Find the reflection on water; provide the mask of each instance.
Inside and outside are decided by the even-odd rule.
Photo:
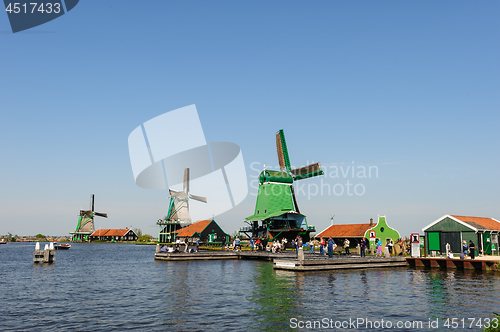
[[[44,331],[51,329],[83,331],[140,330],[170,331],[291,330],[290,319],[295,318],[302,321],[343,320],[362,318],[374,320],[406,321],[417,320],[426,322],[430,319],[439,318],[442,324],[446,318],[493,318],[492,312],[500,307],[500,274],[452,270],[407,268],[350,270],[309,273],[274,271],[270,262],[235,260],[226,261],[164,262],[153,261],[155,247],[124,244],[74,244],[69,251],[58,251],[55,264],[32,264],[34,244],[9,244],[0,246],[0,289],[2,296],[1,314],[3,331]]]
[[[292,317],[298,317],[300,312],[301,300],[297,295],[300,291],[301,286],[301,282],[297,281],[293,273],[285,271],[274,271],[272,264],[265,262],[257,262],[255,268],[255,273],[252,282],[254,285],[254,290],[248,300],[258,305],[256,309],[250,310],[254,315],[252,324],[246,327],[253,330],[256,329],[266,331],[284,330],[287,326],[282,323],[287,321]]]

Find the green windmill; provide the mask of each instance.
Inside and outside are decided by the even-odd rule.
[[[239,230],[249,236],[280,240],[284,237],[289,241],[300,234],[304,241],[308,241],[310,232],[315,232],[315,227],[307,224],[306,216],[300,213],[295,194],[293,185],[294,181],[310,178],[324,174],[319,163],[312,164],[307,166],[295,169],[291,169],[290,161],[283,129],[276,133],[276,141],[278,158],[281,171],[266,170],[264,165],[264,169],[259,176],[259,185],[255,211],[253,215],[244,220],[250,225]]]

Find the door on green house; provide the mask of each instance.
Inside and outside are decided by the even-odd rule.
[[[209,242],[214,242],[217,237],[217,234],[213,233],[214,234],[209,234],[208,236]]]
[[[441,250],[440,241],[440,236],[439,232],[428,232],[428,250],[431,251],[439,251]]]
[[[498,234],[491,234],[492,251],[492,255],[498,255]]]
[[[492,253],[492,246],[491,237],[491,233],[487,232],[486,231],[483,235],[483,242],[484,254],[489,255],[493,254]]]
[[[461,251],[461,236],[460,232],[441,232],[441,242],[440,240],[441,247],[440,251],[443,253],[446,252],[446,244],[449,243],[450,245],[450,249],[451,249],[453,253],[460,253]]]

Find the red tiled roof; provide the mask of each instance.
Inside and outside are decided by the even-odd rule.
[[[474,223],[478,225],[483,227],[488,230],[500,230],[500,222],[497,221],[491,218],[477,217],[468,216],[464,216],[450,215],[453,217],[464,222],[470,223]]]
[[[314,237],[364,237],[367,230],[375,226],[375,224],[371,225],[369,224],[352,224],[336,225],[332,225],[327,228]]]
[[[194,235],[194,233],[200,233],[209,225],[212,220],[202,220],[194,223],[190,225],[176,231],[178,233],[177,237],[190,237]]]
[[[127,234],[132,229],[100,229],[91,234],[91,236],[123,236]]]

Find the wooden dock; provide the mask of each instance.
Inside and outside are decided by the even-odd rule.
[[[200,252],[188,253],[181,252],[177,253],[169,253],[159,252],[155,253],[155,260],[177,261],[206,260],[233,259],[254,259],[271,261],[278,258],[287,259],[296,259],[296,253],[291,251],[283,253],[275,253],[264,251],[198,251]]]
[[[406,260],[409,266],[414,267],[440,268],[445,269],[475,270],[486,271],[499,271],[499,261],[478,260],[466,259],[433,258],[417,258],[409,257]]]
[[[159,252],[155,253],[155,260],[176,261],[186,261],[209,260],[217,260],[234,259],[238,259],[238,252],[232,251],[199,251],[201,252],[187,253],[182,252],[176,253],[169,253]]]
[[[387,258],[377,257],[362,258],[358,256],[345,256],[335,255],[332,259],[324,255],[299,253],[299,260],[295,251],[291,251],[280,253],[274,253],[266,251],[202,251],[191,253],[175,253],[155,252],[155,260],[174,261],[189,261],[212,260],[243,259],[254,259],[272,261],[275,269],[291,270],[298,271],[315,271],[347,269],[381,268],[404,267],[407,265],[405,258],[401,257],[391,257]]]
[[[321,258],[298,260],[300,259],[274,259],[273,263],[275,269],[299,271],[323,271],[328,270],[351,269],[380,268],[406,267],[406,261],[404,257],[388,257],[390,258],[374,257],[365,258],[357,257],[335,257],[333,258]]]
[[[498,271],[499,267],[500,261],[462,259],[432,258],[394,257],[360,257],[356,255],[346,256],[334,255],[334,258],[329,258],[325,255],[311,254],[299,251],[298,258],[296,252],[292,250],[280,253],[274,253],[267,251],[215,251],[211,250],[191,253],[175,253],[155,252],[155,260],[174,261],[226,260],[231,259],[254,259],[272,261],[275,269],[298,271],[318,271],[348,269],[385,268],[406,267],[404,266],[452,269],[467,269],[485,271]]]

